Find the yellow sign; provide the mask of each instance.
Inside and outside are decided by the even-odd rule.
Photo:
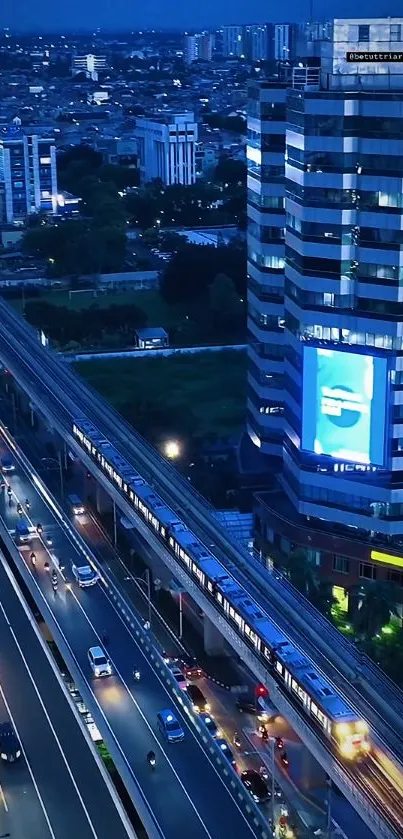
[[[337,605],[342,611],[347,612],[348,610],[348,595],[343,587],[339,586],[333,586],[332,591],[334,597],[337,602]]]
[[[388,554],[374,550],[372,550],[370,556],[371,560],[387,564],[399,568],[403,568],[403,557]]]

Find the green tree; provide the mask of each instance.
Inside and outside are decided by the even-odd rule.
[[[135,168],[114,164],[104,164],[98,171],[98,175],[101,181],[113,184],[117,190],[122,190],[128,187],[134,187],[139,185],[139,171]]]
[[[325,616],[330,620],[332,619],[332,608],[337,601],[333,594],[333,582],[329,580],[323,580],[319,579],[316,586],[313,587],[310,594],[310,599],[313,605]]]
[[[319,587],[319,581],[317,568],[309,558],[305,550],[301,548],[297,548],[290,553],[285,562],[285,570],[289,579],[293,586],[310,599],[312,596],[317,595]]]
[[[152,228],[156,220],[158,212],[158,203],[151,191],[143,191],[141,192],[130,193],[124,197],[123,201],[126,212],[132,224],[137,226],[144,230]]]
[[[402,601],[402,595],[399,587],[392,583],[384,582],[367,581],[360,585],[353,586],[348,590],[349,602],[349,616],[357,636],[363,640],[370,640],[380,633],[382,627],[389,623],[391,616],[398,614],[397,605]]]
[[[233,244],[229,246],[217,246],[187,244],[175,253],[170,261],[166,266],[161,280],[161,292],[165,300],[173,303],[194,301],[206,295],[211,284],[219,273],[225,274],[232,279],[240,297],[244,298],[246,294],[246,249],[244,244],[240,247]]]
[[[233,280],[225,274],[220,273],[214,279],[209,289],[209,307],[216,325],[225,329],[231,326],[236,326],[238,329],[243,320],[244,314],[244,306],[236,290]]]
[[[233,185],[237,184],[245,186],[247,178],[247,167],[243,160],[237,160],[227,157],[221,157],[215,170],[214,177],[215,181],[220,183]]]

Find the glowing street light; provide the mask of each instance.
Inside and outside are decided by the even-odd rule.
[[[180,447],[178,441],[167,441],[164,446],[164,450],[166,457],[173,460],[179,457],[180,453]]]

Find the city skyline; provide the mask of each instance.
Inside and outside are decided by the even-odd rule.
[[[100,28],[110,31],[122,31],[129,29],[153,28],[157,22],[159,29],[177,29],[226,25],[234,23],[300,21],[312,17],[316,20],[334,17],[351,17],[351,4],[346,0],[330,0],[325,7],[316,0],[290,0],[285,10],[281,7],[268,8],[258,0],[252,0],[247,5],[241,0],[224,0],[218,5],[211,0],[207,0],[197,9],[184,3],[177,4],[173,20],[172,10],[163,0],[151,0],[144,8],[128,9],[125,0],[88,0],[84,5],[78,0],[73,0],[64,7],[55,5],[52,0],[38,0],[34,8],[29,0],[22,0],[17,4],[6,3],[0,10],[0,27],[10,27],[18,32],[63,31],[88,30]],[[374,17],[380,14],[394,16],[399,14],[399,0],[386,0],[382,11],[374,0],[356,0],[353,17]]]

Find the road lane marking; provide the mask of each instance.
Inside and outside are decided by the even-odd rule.
[[[132,694],[118,667],[114,663],[114,669],[126,691],[129,698],[136,708],[151,734],[155,742],[164,756],[166,761],[200,822],[205,832],[209,839],[213,839],[202,817],[198,811],[168,755],[160,741],[157,737],[148,720],[144,713]],[[78,599],[74,590],[72,595],[87,622],[98,639],[102,648],[105,646],[102,642],[100,635]],[[163,684],[151,666],[150,668],[166,692]],[[89,686],[99,706],[99,702],[97,697],[93,692],[90,682]],[[125,630],[133,637],[131,632],[128,629],[125,623],[123,623]],[[108,657],[113,662],[113,657],[108,653]],[[107,598],[109,603],[113,606],[112,602]],[[142,656],[144,654],[139,647]],[[104,589],[100,588],[101,592]]]
[[[44,815],[44,817],[48,827],[50,835],[53,839],[57,839],[55,834],[38,786],[34,774],[27,757],[21,738],[19,737],[21,747],[30,776]],[[10,718],[18,735],[18,729],[12,715],[1,685],[0,686],[0,692],[5,706],[8,712]],[[1,610],[3,610],[0,603]],[[3,796],[2,793],[3,800],[5,800]],[[8,619],[7,624],[9,625]]]
[[[119,670],[115,667],[117,673],[126,690],[129,697],[137,709],[165,758],[196,815],[203,827],[209,839],[213,839],[209,831],[176,770],[149,723],[143,712],[134,697]],[[224,782],[217,768],[214,763],[200,744],[187,720],[186,721],[182,710],[178,708],[180,714],[197,745],[207,759],[227,792],[236,806],[240,814],[250,830],[256,837],[256,834],[238,803],[226,784]],[[85,555],[80,545],[70,531],[70,525],[67,526],[62,518],[60,524],[60,528],[77,553]],[[80,666],[81,672],[116,742],[127,764],[130,769],[130,764],[120,746],[92,688]],[[106,598],[116,613],[119,617],[123,627],[128,634],[135,640],[130,628],[122,618],[114,603],[110,598],[105,590],[101,587]],[[102,645],[102,641],[98,632],[83,608],[74,591],[70,591],[85,618]],[[42,501],[49,510],[48,495],[41,492],[42,487],[38,481],[34,481],[34,485]],[[53,615],[53,609],[46,596],[35,578],[35,582]],[[151,668],[153,673],[166,693],[171,697],[164,684],[152,666]],[[20,462],[20,468],[27,479],[30,480],[30,476],[26,472],[25,467]],[[46,551],[51,554],[42,538],[40,539]],[[53,504],[52,503],[50,511],[52,515]],[[34,578],[31,569],[29,569],[32,578]],[[16,499],[18,501],[17,495],[13,492]],[[64,632],[62,632],[63,637],[65,638]],[[70,644],[68,644],[70,651],[71,649]],[[57,620],[57,624],[60,630],[59,624]]]
[[[0,609],[5,619],[11,634],[18,650],[47,721],[56,742],[65,765],[86,817],[92,833],[95,839],[97,839],[97,833],[74,777],[69,764],[64,754],[63,749],[55,729],[45,706],[18,640],[12,627],[2,603],[0,601]],[[56,838],[52,828],[41,796],[20,738],[19,737],[22,750],[40,801],[52,836]],[[10,717],[17,732],[18,730],[13,717],[3,690],[0,684],[0,692]]]
[[[7,814],[9,809],[7,803],[2,786],[0,784],[0,797],[3,803],[4,809]]]
[[[196,743],[212,767],[220,781],[238,809],[240,814],[251,831],[256,836],[255,832],[245,816],[243,811],[222,778],[214,763],[201,745],[196,737],[192,728],[184,715],[183,711],[188,709],[185,705],[183,710],[179,705],[177,698],[174,699],[177,710]],[[133,634],[130,627],[125,624],[120,613],[106,591],[100,588],[104,595],[112,606],[116,614],[125,628],[136,644],[140,652],[146,660],[148,665],[160,683],[163,689],[170,699],[172,698],[164,683],[150,662],[146,657],[146,653],[141,648],[137,639]],[[144,717],[143,713],[136,700],[117,667],[116,671],[129,694],[130,698],[141,714]],[[176,773],[174,767],[172,767],[174,772]]]

